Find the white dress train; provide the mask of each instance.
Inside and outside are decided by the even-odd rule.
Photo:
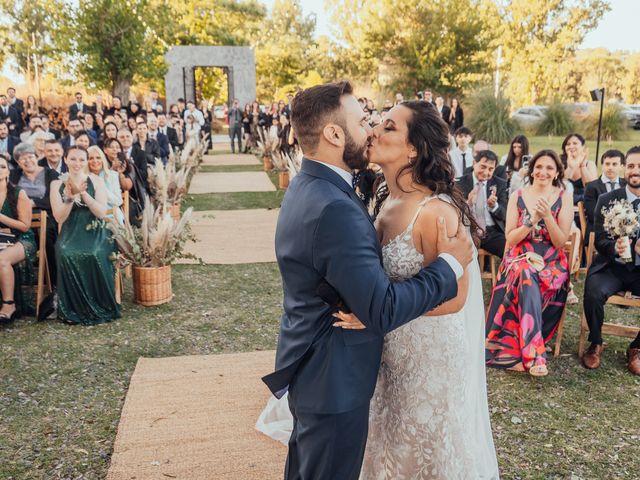
[[[479,265],[475,260],[469,267],[469,291],[464,308],[459,313],[432,317],[420,317],[389,333],[385,338],[381,366],[370,410],[368,439],[360,479],[365,480],[447,480],[498,479],[499,475],[488,410],[484,356],[484,305]],[[412,240],[413,228],[419,209],[406,230],[383,247],[383,262],[386,273],[394,281],[402,281],[412,277],[422,268],[423,256],[416,250]],[[281,401],[271,398],[255,426],[260,431],[286,444],[292,429],[292,421],[285,396]],[[428,197],[420,205],[420,209],[434,197]],[[448,196],[439,196],[443,201],[450,201]]]

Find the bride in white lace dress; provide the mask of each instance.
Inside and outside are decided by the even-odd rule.
[[[447,480],[498,479],[499,475],[489,420],[484,359],[484,306],[479,266],[473,261],[460,281],[458,297],[386,335],[377,385],[371,404],[367,445],[360,478],[364,480],[438,479]],[[454,171],[446,155],[448,144],[446,125],[440,120],[436,110],[425,102],[409,102],[392,109],[382,124],[375,128],[369,155],[369,160],[382,166],[387,185],[378,192],[376,225],[382,245],[384,267],[391,280],[402,281],[415,275],[422,267],[435,259],[436,223],[438,216],[446,219],[448,231],[456,231],[459,219],[463,218],[473,229],[477,226],[460,193],[453,189]],[[258,429],[282,441],[287,439],[286,425],[288,412],[279,402],[271,401],[258,421]],[[364,327],[351,315],[339,314],[341,328],[360,328]]]

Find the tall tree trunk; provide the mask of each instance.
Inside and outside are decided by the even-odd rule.
[[[129,106],[129,100],[131,79],[122,77],[117,75],[112,76],[113,82],[112,95],[120,97],[122,101],[123,106]]]

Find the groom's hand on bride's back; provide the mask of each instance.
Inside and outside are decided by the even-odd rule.
[[[437,223],[438,232],[437,249],[437,254],[448,254],[453,256],[460,264],[464,269],[473,259],[473,245],[471,237],[467,232],[463,223],[459,221],[458,229],[454,237],[449,237],[446,224],[444,217],[439,217]]]

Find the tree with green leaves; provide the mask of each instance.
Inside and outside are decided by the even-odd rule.
[[[10,55],[15,61],[20,73],[24,75],[30,83],[35,79],[36,67],[42,75],[46,73],[48,65],[59,56],[59,49],[60,31],[64,22],[63,13],[66,6],[62,0],[0,0],[0,45],[2,49],[1,55]]]
[[[329,2],[334,21],[340,28],[341,38],[353,52],[355,62],[364,78],[377,81],[381,86],[406,92],[413,92],[428,87],[446,93],[457,93],[479,80],[488,78],[487,73],[490,69],[486,52],[493,38],[488,22],[489,16],[485,0],[443,0],[436,2],[424,0],[347,0]]]
[[[272,98],[276,89],[285,87],[293,90],[301,84],[302,78],[306,73],[314,67],[309,60],[309,55],[316,45],[313,36],[316,23],[314,15],[304,16],[299,0],[276,0],[269,15],[265,20],[261,28],[261,34],[256,41],[256,70],[258,82],[257,88],[258,98]]]
[[[163,24],[171,21],[170,9],[164,7],[163,2],[153,2],[149,0],[81,0],[76,8],[69,12],[65,36],[70,65],[87,84],[100,88],[107,88],[127,102],[129,98],[129,89],[133,82],[160,78],[164,73],[165,67],[162,55],[166,49],[166,45],[156,32]]]
[[[501,9],[502,27],[499,40],[504,52],[506,79],[506,93],[516,105],[522,105],[546,102],[564,90],[566,74],[562,67],[574,58],[576,50],[588,32],[594,28],[601,17],[609,8],[608,0],[586,0],[577,3],[571,0],[546,0],[542,1],[522,0],[508,0]]]

